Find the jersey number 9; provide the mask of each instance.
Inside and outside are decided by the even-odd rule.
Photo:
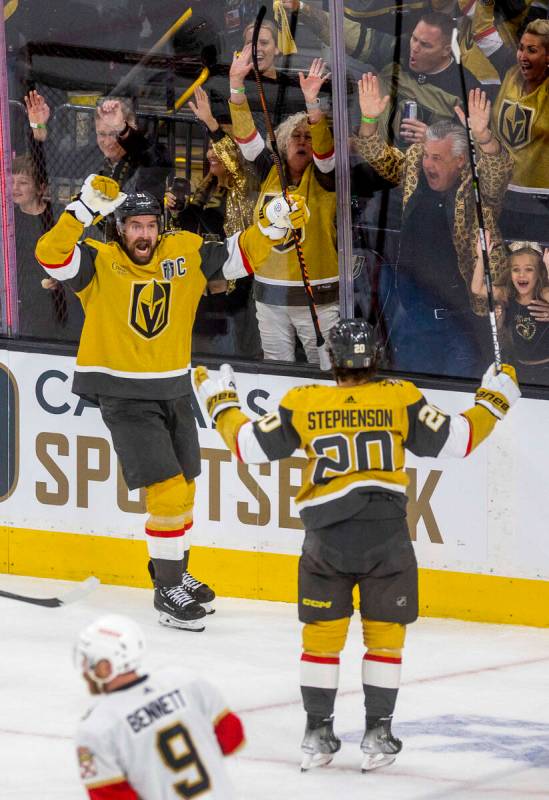
[[[173,785],[175,790],[182,798],[194,798],[210,788],[211,784],[208,774],[199,756],[189,732],[180,722],[159,732],[157,736],[157,746],[164,762],[169,768],[175,772],[187,771],[188,775],[181,781]]]

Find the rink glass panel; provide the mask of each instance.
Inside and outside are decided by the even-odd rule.
[[[138,9],[128,0],[113,0],[101,12],[91,0],[58,0],[30,9],[29,4],[8,5],[5,15],[5,61],[8,96],[4,114],[11,143],[2,150],[7,204],[11,204],[9,151],[15,157],[30,156],[40,197],[47,204],[48,214],[23,214],[16,204],[11,246],[18,245],[16,258],[9,257],[10,213],[2,206],[1,334],[9,337],[76,344],[83,321],[79,304],[69,293],[47,291],[39,285],[44,275],[31,257],[35,240],[56,218],[90,172],[100,169],[103,161],[95,137],[95,108],[98,97],[120,94],[132,98],[140,128],[168,149],[171,165],[165,187],[171,188],[175,178],[187,180],[194,192],[207,174],[207,131],[181,99],[190,86],[203,81],[214,115],[222,125],[228,125],[229,70],[234,51],[242,49],[244,28],[253,21],[261,4],[255,0],[205,0],[193,4],[191,18],[178,23],[187,8],[173,1],[140,3]],[[469,340],[477,351],[477,364],[471,371],[447,361],[442,368],[436,334],[420,337],[403,314],[397,279],[400,253],[401,192],[381,186],[362,158],[337,135],[341,126],[335,125],[336,153],[340,174],[345,161],[350,181],[350,198],[337,196],[341,313],[366,318],[375,326],[384,345],[384,369],[401,373],[477,379],[493,358],[488,317],[475,318],[473,331],[469,319],[434,309],[435,317],[454,341]],[[330,17],[337,4],[332,0],[310,0],[309,7],[327,13],[324,28],[311,24],[303,13],[288,16],[298,50],[295,55],[275,57],[277,78],[264,80],[269,109],[275,124],[305,107],[299,84],[299,71],[307,72],[313,58],[322,55],[344,88],[348,134],[356,135],[360,122],[356,80],[371,67],[381,70],[393,61],[404,69],[408,66],[407,42],[425,3],[385,4],[356,0],[346,5],[336,48],[330,48]],[[244,279],[230,293],[209,294],[201,300],[194,335],[194,356],[263,362],[256,319],[253,281]],[[41,93],[50,108],[46,142],[37,145],[28,124],[23,96],[32,88]],[[266,130],[252,73],[246,81],[247,94],[260,132]],[[307,374],[309,369],[303,348],[296,339],[295,364],[283,364],[288,374]],[[322,108],[332,117],[332,82],[321,89]],[[200,231],[211,239],[224,235],[206,218]],[[545,385],[543,369],[528,372],[527,381]],[[420,229],[416,235],[437,240],[437,231]],[[421,302],[421,283],[415,287],[414,302]],[[451,4],[437,2],[432,6],[447,12]],[[90,231],[91,237],[102,238],[103,231]],[[214,214],[216,199],[212,196],[209,213]]]

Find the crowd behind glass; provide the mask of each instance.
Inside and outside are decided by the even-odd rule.
[[[312,217],[300,237],[323,333],[339,318],[336,203],[349,202],[352,210],[355,314],[371,320],[384,344],[386,368],[404,372],[477,378],[493,358],[478,223],[464,116],[464,84],[475,151],[500,340],[505,360],[515,363],[521,381],[549,386],[549,25],[547,3],[537,0],[436,0],[392,4],[385,0],[354,0],[345,4],[344,28],[350,138],[351,198],[336,197],[334,144],[331,127],[330,26],[328,3],[281,0],[290,28],[283,27],[280,8],[265,19],[258,40],[258,61],[289,189],[304,196]],[[124,191],[148,191],[162,202],[166,229],[186,229],[217,241],[255,222],[263,203],[280,190],[252,68],[251,39],[258,2],[204,0],[193,3],[192,16],[181,22],[182,4],[173,2],[129,4],[126,0],[45,2],[31,14],[24,3],[5,9],[6,59],[9,89],[20,337],[77,342],[83,315],[77,298],[42,272],[34,257],[34,247],[90,172],[115,177]],[[252,278],[211,283],[200,304],[193,335],[193,353],[245,359],[316,363],[318,353],[292,236],[287,237]],[[107,241],[118,234],[108,217],[86,234]],[[463,75],[452,53],[452,31],[457,25]]]

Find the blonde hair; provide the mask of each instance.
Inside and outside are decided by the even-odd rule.
[[[275,133],[277,144],[281,157],[287,159],[288,146],[289,140],[292,134],[297,128],[305,126],[309,129],[308,117],[306,112],[298,112],[284,119],[275,129]]]
[[[539,19],[535,19],[528,24],[523,32],[538,36],[542,39],[543,45],[546,51],[549,51],[549,20]]]
[[[265,28],[269,30],[276,45],[278,38],[278,29],[276,25],[272,20],[268,19],[264,19],[261,24],[261,28]],[[243,33],[243,41],[245,41],[247,31],[255,28],[255,22],[251,22],[244,28]]]

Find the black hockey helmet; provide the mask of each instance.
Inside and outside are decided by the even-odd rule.
[[[341,319],[328,333],[327,344],[334,368],[349,369],[367,369],[376,365],[381,353],[381,347],[378,341],[376,333],[372,325],[362,319]]]
[[[145,215],[153,215],[158,217],[160,231],[163,217],[160,203],[154,196],[147,192],[142,192],[129,192],[125,200],[115,211],[115,216],[117,227],[120,233],[120,227],[127,217]]]

